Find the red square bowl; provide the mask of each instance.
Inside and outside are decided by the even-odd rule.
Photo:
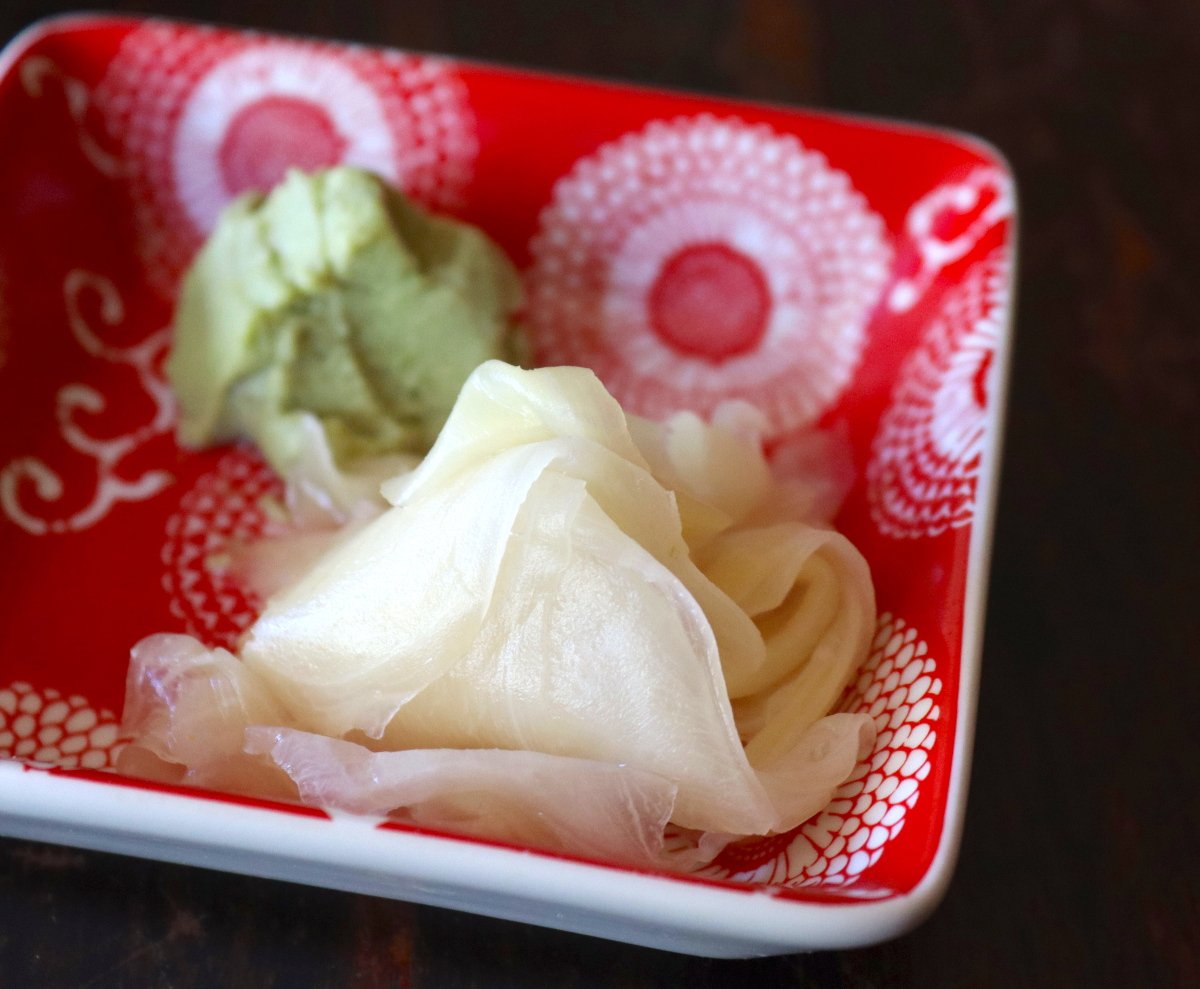
[[[1015,200],[1009,170],[994,150],[969,137],[914,126],[578,80],[435,57],[155,21],[78,16],[41,23],[14,41],[0,58],[0,422],[0,832],[402,898],[699,954],[734,956],[864,944],[903,932],[934,907],[948,881],[960,835],[970,756],[1008,354]],[[591,365],[627,408],[650,415],[742,397],[766,413],[776,457],[800,456],[813,426],[842,437],[852,451],[854,482],[836,521],[870,560],[881,610],[873,650],[842,705],[875,716],[878,744],[825,811],[791,833],[737,844],[698,876],[660,874],[266,802],[132,781],[112,773],[129,646],[148,633],[173,629],[226,643],[249,623],[252,602],[203,564],[227,539],[263,531],[259,498],[279,481],[242,451],[182,451],[173,440],[174,407],[161,371],[177,280],[225,202],[242,190],[271,185],[289,167],[342,162],[367,166],[426,203],[481,225],[506,249],[527,280],[529,328],[539,362]]]

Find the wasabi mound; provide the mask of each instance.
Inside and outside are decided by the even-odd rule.
[[[242,438],[253,440],[279,474],[293,475],[298,460],[310,455],[315,433],[340,469],[366,458],[402,452],[423,453],[433,444],[465,380],[478,365],[491,358],[511,358],[519,346],[512,318],[522,299],[519,277],[501,250],[474,226],[425,212],[383,181],[360,169],[341,167],[306,175],[294,170],[270,194],[249,193],[229,205],[184,280],[174,325],[175,339],[166,370],[180,408],[179,437],[185,445],[196,447]]]

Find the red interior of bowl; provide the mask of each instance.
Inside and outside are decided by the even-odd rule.
[[[152,631],[185,630],[221,642],[245,626],[254,603],[204,570],[203,558],[224,540],[269,526],[255,499],[277,482],[245,451],[182,452],[174,443],[161,373],[175,283],[221,204],[241,190],[272,182],[286,168],[349,161],[375,168],[427,203],[483,225],[527,275],[528,321],[540,360],[591,364],[624,403],[649,415],[741,396],[765,409],[779,458],[805,457],[807,428],[815,424],[849,445],[855,480],[837,521],[872,563],[881,614],[875,652],[844,706],[873,711],[882,736],[875,754],[825,813],[791,835],[750,842],[726,852],[705,877],[772,883],[801,898],[888,896],[911,889],[927,871],[942,834],[956,728],[968,550],[997,349],[1007,302],[1012,190],[1004,166],[984,147],[947,135],[786,109],[591,83],[438,59],[172,25],[87,17],[49,25],[17,54],[0,81],[0,351],[0,744],[0,754],[68,765],[105,766],[131,644]]]

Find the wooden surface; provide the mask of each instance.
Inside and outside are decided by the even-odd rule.
[[[578,73],[934,122],[976,132],[1000,146],[1017,168],[1022,223],[1017,344],[971,798],[960,865],[944,905],[915,933],[874,949],[734,963],[693,959],[403,904],[17,841],[0,841],[0,986],[558,987],[745,986],[1200,986],[1200,799],[1196,730],[1200,714],[1200,206],[1200,6],[1191,1],[747,0],[737,3],[659,0],[372,3],[284,0],[145,2],[113,7],[471,56]],[[0,9],[3,39],[58,5],[9,0]]]

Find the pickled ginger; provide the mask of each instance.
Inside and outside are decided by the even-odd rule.
[[[874,597],[867,564],[846,538],[803,512],[804,497],[772,475],[750,409],[727,408],[708,423],[686,412],[658,424],[627,415],[590,370],[562,367],[526,370],[489,360],[470,376],[434,445],[420,465],[383,483],[384,511],[338,540],[288,586],[276,590],[233,654],[172,635],[153,636],[136,646],[128,682],[126,728],[136,739],[123,758],[127,770],[219,788],[288,796],[310,803],[615,861],[691,869],[739,836],[786,832],[821,810],[872,744],[874,726],[866,715],[830,713],[867,653],[874,624]],[[695,838],[686,854],[663,839],[669,825]]]

